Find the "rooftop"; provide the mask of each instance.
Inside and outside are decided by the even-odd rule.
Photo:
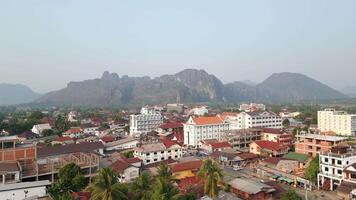
[[[282,143],[270,141],[264,140],[261,140],[253,142],[255,143],[259,146],[264,149],[273,150],[277,151],[287,147],[288,146],[286,146]]]
[[[250,194],[256,194],[262,191],[267,192],[265,193],[270,193],[275,191],[276,190],[272,187],[263,183],[255,181],[250,179],[244,178],[237,178],[227,183],[232,187]]]
[[[216,116],[212,116],[210,117],[199,117],[193,118],[194,123],[197,125],[201,125],[218,124],[223,124],[224,122],[220,117]]]
[[[311,134],[307,133],[309,134],[297,134],[296,137],[299,138],[315,139],[319,140],[330,141],[336,142],[339,141],[343,141],[347,140],[347,138],[338,136],[321,135],[319,134]]]
[[[54,156],[72,153],[81,152],[91,152],[100,149],[104,147],[102,143],[100,142],[82,142],[84,143],[74,144],[70,144],[62,146],[46,147],[40,148],[39,147],[37,151],[38,157],[43,158],[43,157]]]
[[[26,182],[25,182],[10,184],[6,184],[1,186],[0,189],[1,192],[6,191],[19,189],[30,188],[36,187],[47,186],[51,185],[50,181],[46,180],[42,181]]]
[[[137,148],[137,151],[144,152],[142,153],[150,152],[154,152],[163,151],[167,148],[166,147],[163,143],[157,143],[153,144],[147,144],[140,146],[142,147]]]
[[[302,154],[294,152],[289,152],[289,153],[284,155],[283,158],[294,160],[296,160],[300,162],[304,162],[303,163],[308,160],[309,156],[305,154]]]

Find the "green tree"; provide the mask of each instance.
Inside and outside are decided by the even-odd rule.
[[[172,173],[169,168],[166,164],[161,163],[158,168],[158,175],[157,175],[155,183],[153,187],[152,198],[152,200],[169,200],[176,199],[180,197],[178,189],[174,186],[174,180],[172,174]]]
[[[135,179],[131,186],[131,191],[134,200],[150,200],[152,195],[152,183],[154,182],[154,178],[147,172],[143,172],[137,179]]]
[[[60,116],[58,116],[55,121],[54,128],[55,126],[55,129],[62,133],[66,131],[70,128],[69,123],[64,117]]]
[[[296,192],[294,190],[290,189],[287,191],[287,192],[282,195],[281,200],[301,200],[302,198],[298,196]]]
[[[306,170],[305,175],[307,179],[314,183],[317,181],[317,175],[319,171],[319,155],[317,155],[310,163]]]
[[[73,192],[77,192],[82,190],[85,187],[86,183],[85,178],[82,173],[80,167],[73,163],[71,163],[64,166],[64,167],[59,170],[59,179],[54,185],[49,188],[49,193],[51,197],[55,200],[64,200],[69,195]]]
[[[117,175],[112,169],[108,168],[103,168],[99,170],[98,175],[94,178],[94,182],[89,185],[86,189],[86,191],[91,192],[91,199],[96,200],[114,200],[118,199],[123,200],[128,199],[127,193],[128,193],[126,186],[118,182],[118,178]]]
[[[134,153],[133,155],[134,151],[128,151],[120,153],[127,158],[133,158],[134,157]]]
[[[203,164],[198,173],[198,175],[202,177],[204,179],[205,183],[204,188],[205,194],[212,198],[216,198],[216,197],[218,194],[218,182],[222,179],[223,175],[221,168],[218,165],[214,160],[210,159],[206,159]]]

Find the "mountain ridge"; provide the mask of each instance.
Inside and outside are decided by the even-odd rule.
[[[175,101],[178,95],[182,102],[190,103],[203,102],[229,102],[252,101],[285,102],[291,102],[295,103],[307,100],[326,100],[331,99],[346,98],[346,95],[320,82],[302,74],[288,72],[274,73],[262,82],[255,85],[250,85],[238,81],[225,84],[213,74],[209,74],[205,70],[191,69],[186,69],[174,74],[166,74],[155,78],[151,78],[147,76],[141,77],[131,77],[124,75],[121,77],[115,73],[104,72],[101,78],[75,82],[69,82],[66,88],[51,92],[36,100],[35,103],[46,104],[75,105],[92,105],[96,106],[105,105],[118,105],[149,104],[166,103]]]
[[[0,83],[0,106],[14,105],[19,104],[29,103],[40,97],[42,94],[37,93],[35,92],[29,87],[25,85],[21,84]]]

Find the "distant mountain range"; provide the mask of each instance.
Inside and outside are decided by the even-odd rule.
[[[342,92],[348,96],[355,98],[356,98],[356,86],[348,86],[344,88],[340,91]]]
[[[35,92],[30,88],[24,85],[18,84],[14,84],[0,83],[0,105],[9,105],[20,104],[29,103],[40,97],[42,95]]]
[[[200,102],[230,102],[253,101],[282,102],[287,102],[296,103],[304,101],[312,101],[347,98],[347,96],[338,91],[331,88],[326,85],[304,75],[295,73],[277,73],[273,74],[264,81],[258,84],[247,84],[243,82],[236,82],[224,84],[217,78],[213,75],[209,74],[203,70],[187,69],[173,75],[163,75],[159,77],[151,79],[150,77],[129,77],[125,75],[121,77],[115,73],[104,72],[101,78],[76,82],[70,82],[67,87],[60,90],[51,92],[37,99],[35,103],[50,105],[86,105],[97,106],[120,105],[152,104],[174,102],[179,94],[181,102],[187,103]]]

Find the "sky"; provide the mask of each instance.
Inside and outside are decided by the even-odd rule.
[[[213,0],[181,0],[177,1],[157,0],[100,0],[53,0],[49,1],[39,0],[0,0],[0,82],[26,84],[36,91],[43,93],[65,87],[68,82],[97,78],[106,70],[122,75],[155,77],[165,74],[172,74],[186,68],[203,69],[221,79],[224,83],[241,80],[251,80],[255,82],[261,82],[273,73],[284,72],[295,72],[305,74],[337,89],[356,84],[356,1],[352,0],[337,1],[333,0],[299,0],[295,1],[277,0]]]

